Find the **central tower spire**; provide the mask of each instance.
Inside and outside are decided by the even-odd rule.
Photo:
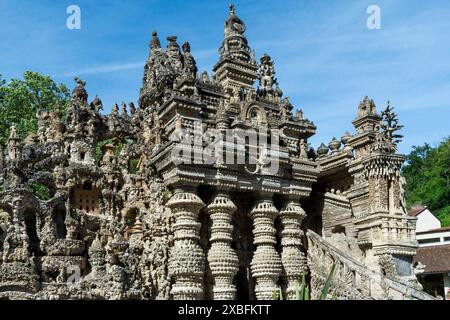
[[[257,65],[252,51],[248,45],[248,42],[244,34],[246,30],[245,24],[236,14],[235,6],[230,4],[229,16],[224,25],[224,39],[219,50],[220,56],[219,62],[215,65],[214,70],[216,73],[216,78],[231,94],[235,89],[239,90],[243,87],[252,87],[257,77]]]
[[[245,62],[249,62],[250,60],[251,51],[248,45],[247,39],[244,35],[246,28],[245,24],[236,14],[235,8],[233,4],[230,4],[230,11],[229,16],[224,25],[224,40],[220,49],[221,58],[229,56],[235,59]]]

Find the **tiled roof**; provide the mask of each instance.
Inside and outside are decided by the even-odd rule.
[[[450,231],[450,227],[443,227],[445,228],[441,228],[433,229],[425,231],[417,232],[418,235],[421,234],[438,233],[443,232]]]
[[[419,207],[414,209],[413,209],[408,212],[408,215],[412,217],[416,217],[417,215],[421,213],[428,208],[426,207]]]
[[[417,248],[417,254],[412,261],[422,263],[425,267],[424,273],[441,273],[450,272],[450,245],[437,245],[439,246],[421,247]]]

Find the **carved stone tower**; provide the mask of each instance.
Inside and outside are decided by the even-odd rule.
[[[355,151],[355,155],[357,158],[361,158],[370,151],[369,146],[375,139],[376,134],[381,118],[381,116],[377,114],[375,102],[373,100],[366,96],[364,100],[359,104],[358,109],[358,114],[356,119],[352,122],[357,132],[357,133],[350,141],[350,143],[353,147]]]
[[[224,30],[224,39],[221,48],[219,49],[220,59],[218,63],[214,66],[213,70],[216,74],[216,79],[223,87],[227,93],[232,94],[235,90],[239,90],[243,87],[251,89],[257,77],[257,64],[244,34],[246,28],[245,24],[236,14],[234,5],[230,5],[230,13],[229,18],[225,21]]]

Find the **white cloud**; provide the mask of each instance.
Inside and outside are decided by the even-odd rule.
[[[127,70],[140,69],[144,67],[145,63],[143,62],[138,62],[132,63],[113,64],[94,67],[88,67],[68,72],[59,76],[63,77],[67,77],[84,75],[91,74],[99,74],[115,72]]]

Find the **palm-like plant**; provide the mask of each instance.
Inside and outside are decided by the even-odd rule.
[[[296,300],[311,300],[310,291],[309,285],[306,284],[306,277],[304,272],[302,275],[302,279],[300,287],[296,292]],[[328,296],[331,286],[332,279],[334,275],[335,269],[335,264],[333,264],[328,275],[321,293],[318,300],[326,300]],[[283,295],[281,290],[275,290],[273,296],[273,300],[284,300]],[[337,297],[334,291],[332,299],[334,300]]]

